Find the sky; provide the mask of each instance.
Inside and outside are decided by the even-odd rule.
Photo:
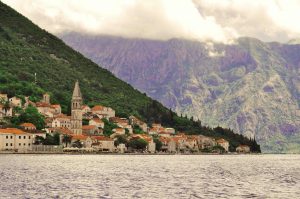
[[[54,34],[61,34],[67,32],[78,32],[86,34],[99,35],[110,35],[134,38],[141,38],[165,40],[173,38],[182,38],[202,41],[229,42],[238,37],[254,37],[264,41],[271,41],[286,42],[295,38],[300,38],[300,0],[62,0],[1,0],[37,24],[42,28]]]

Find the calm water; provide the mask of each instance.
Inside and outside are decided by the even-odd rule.
[[[233,156],[220,156],[216,155],[206,156],[197,156],[177,155],[169,156],[99,155],[13,155],[0,155],[0,198],[117,198],[216,198],[300,198],[300,155],[267,155],[251,156],[247,155]]]

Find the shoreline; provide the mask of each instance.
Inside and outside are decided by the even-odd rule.
[[[124,155],[167,155],[205,155],[213,155],[232,156],[251,155],[286,155],[284,154],[279,154],[273,153],[275,154],[266,153],[268,154],[260,153],[227,153],[223,154],[213,153],[77,153],[69,153],[63,152],[59,153],[43,152],[34,152],[36,153],[30,152],[26,153],[6,152],[4,153],[0,152],[0,156],[3,155],[117,155],[115,156]],[[292,155],[290,154],[285,154],[288,155]]]

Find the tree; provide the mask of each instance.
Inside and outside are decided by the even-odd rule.
[[[34,124],[39,130],[43,129],[45,125],[44,116],[40,114],[36,108],[32,106],[28,106],[25,111],[21,113],[19,117],[15,120],[17,120],[17,124],[20,124],[25,122],[29,122]]]
[[[148,144],[148,142],[143,139],[139,138],[141,139],[133,139],[129,141],[128,146],[134,149],[141,150],[145,150]]]
[[[112,130],[115,128],[119,128],[118,127],[117,125],[113,123],[108,121],[107,119],[103,118],[102,121],[104,122],[104,126],[103,133],[105,136],[110,136],[112,134]]]
[[[120,144],[123,144],[128,145],[128,141],[125,135],[117,135],[116,138],[118,138],[114,141],[114,145],[117,146]]]
[[[134,125],[133,128],[133,133],[138,134],[143,134],[144,132],[138,125]]]
[[[44,140],[43,144],[46,145],[59,145],[60,143],[60,135],[57,133],[53,133],[55,134],[46,134],[46,138]]]
[[[70,135],[65,135],[67,134],[63,135],[62,142],[65,143],[65,147],[67,147],[68,143],[70,144],[72,140],[72,136]]]
[[[160,151],[163,144],[162,143],[158,138],[157,138],[153,139],[153,140],[156,145],[156,150],[159,151]]]

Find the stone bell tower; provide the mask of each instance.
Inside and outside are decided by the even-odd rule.
[[[82,97],[81,92],[79,87],[79,83],[80,82],[76,81],[72,97],[71,108],[71,130],[74,134],[79,135],[83,134],[82,133]]]

